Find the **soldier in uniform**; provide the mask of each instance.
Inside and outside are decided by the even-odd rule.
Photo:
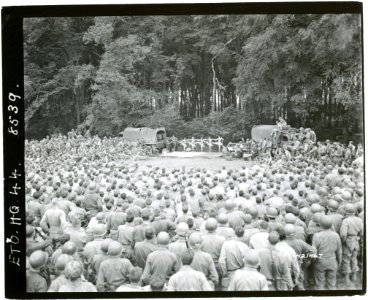
[[[356,274],[358,270],[357,256],[359,249],[359,239],[363,237],[363,221],[359,217],[355,216],[355,207],[351,204],[347,204],[345,207],[345,217],[342,222],[340,230],[340,235],[342,242],[343,247],[342,250],[342,260],[341,269],[344,276],[344,282],[347,287],[350,285],[349,278],[352,282],[356,280]]]
[[[168,249],[176,255],[179,262],[180,262],[180,258],[181,256],[189,247],[187,239],[187,236],[189,232],[189,227],[187,223],[181,222],[181,224],[180,222],[176,228],[177,238],[178,239],[174,242],[170,243]]]
[[[258,271],[258,268],[260,264],[260,260],[258,252],[255,250],[250,250],[244,258],[244,267],[241,269],[236,271],[229,285],[228,291],[267,291],[268,289],[267,279],[263,274]]]
[[[61,292],[97,292],[96,288],[93,284],[89,282],[83,281],[82,280],[83,267],[81,263],[77,261],[71,261],[66,264],[64,274],[65,272],[65,277],[69,280],[66,284],[61,286],[58,291]]]
[[[221,280],[221,270],[219,264],[219,259],[223,243],[224,243],[225,239],[223,236],[219,235],[216,233],[217,227],[217,223],[216,219],[212,218],[208,218],[205,223],[205,228],[207,232],[207,233],[202,236],[202,239],[201,250],[210,254],[212,257],[216,267],[217,272],[219,275],[219,283]]]
[[[266,277],[268,285],[269,290],[288,290],[290,289],[289,285],[291,277],[290,271],[288,267],[288,263],[285,257],[281,252],[277,250],[275,246],[279,241],[279,234],[275,231],[271,231],[268,238],[270,244],[265,248],[261,249],[258,251],[260,259],[260,272]]]
[[[198,271],[194,270],[191,266],[194,256],[193,250],[186,249],[181,255],[182,266],[179,271],[170,277],[167,290],[170,291],[211,291],[212,289],[203,273]]]
[[[150,284],[151,280],[157,277],[164,276],[167,281],[172,274],[176,273],[179,269],[179,262],[175,254],[168,250],[169,240],[169,234],[165,232],[160,232],[157,236],[157,242],[159,246],[159,249],[153,252],[148,255],[144,271],[143,270],[142,280],[143,284]]]
[[[26,272],[26,292],[37,292],[39,293],[46,292],[48,288],[48,282],[49,278],[45,278],[42,273],[42,269],[47,263],[49,257],[47,253],[41,250],[37,250],[30,255],[29,260],[29,268]]]
[[[191,248],[194,252],[194,257],[191,266],[193,269],[202,272],[206,276],[207,280],[212,288],[213,289],[218,284],[219,278],[212,256],[208,252],[203,252],[200,248],[202,241],[201,233],[195,232],[189,236],[189,244]]]
[[[244,228],[239,226],[235,231],[236,236],[232,236],[223,243],[219,259],[219,265],[221,269],[223,275],[222,282],[222,286],[223,290],[227,290],[229,284],[236,270],[241,269],[244,265],[243,259],[246,255],[246,254],[249,249],[249,247],[241,240],[244,234]]]
[[[228,217],[226,213],[219,213],[217,217],[218,225],[218,227],[216,231],[217,234],[225,237],[226,240],[231,238],[235,236],[235,234],[234,229],[228,226]]]
[[[124,249],[120,243],[116,241],[113,241],[109,244],[107,253],[110,257],[101,263],[97,277],[97,281],[96,284],[98,291],[102,292],[107,291],[114,291],[120,286],[124,284],[129,282],[128,276],[130,272],[133,267],[130,261],[125,258],[121,258],[121,255]]]
[[[55,265],[55,279],[52,280],[49,288],[47,292],[58,292],[59,288],[63,285],[67,284],[68,280],[65,276],[64,272],[66,264],[71,261],[73,261],[72,257],[66,254],[61,254],[57,259]]]
[[[319,290],[323,290],[326,282],[327,289],[331,290],[336,289],[336,278],[338,267],[340,266],[342,258],[342,250],[340,237],[337,233],[332,230],[332,218],[326,215],[322,215],[319,220],[320,228],[321,226],[322,231],[314,234],[312,243],[313,247],[317,249],[317,256],[314,265],[315,289]]]
[[[158,249],[158,247],[155,242],[155,232],[152,227],[147,227],[145,230],[145,240],[140,242],[136,243],[134,247],[134,258],[137,265],[143,269],[144,269],[148,255]]]

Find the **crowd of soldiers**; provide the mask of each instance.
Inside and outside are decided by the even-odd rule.
[[[247,139],[246,141],[232,145],[232,151],[238,158],[244,153],[253,154],[254,159],[264,161],[265,159],[271,163],[273,160],[278,159],[289,160],[296,157],[302,156],[306,156],[314,161],[319,160],[326,161],[328,158],[333,165],[340,165],[343,163],[351,164],[355,159],[359,157],[363,158],[363,149],[362,144],[359,143],[356,147],[351,140],[348,145],[338,142],[331,142],[330,140],[322,141],[316,141],[316,137],[314,131],[308,128],[300,128],[296,134],[290,134],[290,140],[284,143],[274,144],[271,139],[267,139],[265,138],[261,140]]]
[[[26,143],[26,210],[27,292],[88,292],[203,291],[224,290],[228,291],[291,290],[359,289],[361,283],[364,201],[363,151],[352,144],[343,147],[345,155],[335,155],[340,145],[326,141],[317,146],[317,151],[312,154],[296,147],[287,155],[288,148],[282,148],[270,161],[264,160],[234,169],[224,167],[220,170],[174,168],[169,170],[148,165],[139,168],[135,162],[123,160],[119,164],[121,145],[113,139],[52,137],[38,142],[30,141]],[[139,151],[132,146],[129,151]]]
[[[33,157],[33,162],[37,165],[46,159],[49,161],[53,161],[53,159],[63,159],[64,155],[66,159],[88,161],[94,161],[103,159],[106,162],[112,161],[137,159],[148,155],[147,149],[142,143],[134,143],[127,141],[120,137],[107,137],[101,138],[97,136],[87,137],[73,133],[68,135],[57,134],[50,137],[48,136],[41,140],[25,140],[25,145],[26,157]]]

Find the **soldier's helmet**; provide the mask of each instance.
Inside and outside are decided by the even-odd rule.
[[[169,243],[170,237],[169,239],[169,234],[166,232],[160,232],[157,236],[157,243],[160,245],[168,245]]]
[[[255,250],[249,250],[244,258],[244,265],[252,268],[256,268],[259,266],[260,262],[260,260],[258,252]]]
[[[67,263],[74,260],[70,255],[65,254],[61,254],[57,259],[55,264],[55,268],[59,270],[64,270]]]
[[[230,211],[234,209],[235,205],[233,200],[226,200],[225,205],[225,209],[228,211]]]
[[[311,211],[313,214],[319,212],[323,211],[322,210],[322,208],[319,204],[315,203],[313,205],[312,203],[310,210],[311,208]]]
[[[217,217],[217,221],[221,224],[227,224],[228,220],[228,217],[226,213],[220,213]]]
[[[189,227],[187,223],[182,222],[178,224],[176,229],[176,233],[181,236],[185,236],[187,235],[189,231]]]
[[[291,213],[287,213],[284,218],[285,223],[288,224],[295,224],[296,220],[296,219],[295,215]]]
[[[71,255],[71,256],[75,254],[77,250],[76,244],[74,242],[70,241],[66,242],[62,247],[62,253],[64,254]]]
[[[104,239],[102,242],[100,248],[101,246],[101,251],[105,253],[107,253],[109,245],[113,240],[110,238],[106,238],[108,239]]]
[[[29,259],[29,263],[30,267],[34,270],[40,270],[47,262],[49,257],[47,253],[41,250],[36,250],[30,255]]]
[[[94,225],[92,231],[93,235],[96,236],[102,236],[106,234],[106,225],[101,223]]]
[[[216,230],[217,226],[217,222],[216,219],[212,218],[210,218],[206,220],[205,227],[206,230],[211,232],[212,231]]]
[[[344,209],[345,214],[348,215],[354,215],[356,211],[354,206],[351,204],[346,204],[346,205]]]
[[[284,227],[284,232],[286,236],[291,236],[295,235],[295,226],[291,224],[286,224]]]
[[[83,271],[83,267],[81,263],[78,261],[73,260],[73,261],[68,262],[65,267],[64,273],[66,278],[71,279],[69,280],[74,280],[81,277]]]
[[[276,208],[272,207],[269,207],[267,210],[267,211],[266,215],[270,218],[276,218],[278,216],[278,212]]]
[[[115,257],[119,257],[123,251],[123,247],[122,246],[119,242],[115,241],[113,241],[109,244],[107,254],[110,256]]]
[[[337,201],[332,199],[333,200],[329,200],[328,202],[328,206],[327,206],[329,210],[334,212],[338,210],[339,204]]]
[[[325,229],[329,229],[331,228],[333,223],[332,222],[332,218],[330,216],[326,215],[322,215],[319,219],[319,223],[321,227]]]

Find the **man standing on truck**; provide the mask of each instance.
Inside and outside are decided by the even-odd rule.
[[[278,121],[276,123],[280,130],[285,129],[287,126],[287,122],[281,117],[279,117]]]

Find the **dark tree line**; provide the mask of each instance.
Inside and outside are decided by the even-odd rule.
[[[321,137],[349,136],[362,131],[362,78],[361,15],[341,14],[337,15],[242,15],[114,17],[44,18],[24,19],[26,133],[29,138],[40,138],[55,132],[65,133],[73,128],[88,130],[93,134],[106,135],[115,135],[127,126],[166,126],[170,134],[181,137],[219,135],[235,140],[247,136],[252,124],[273,123],[280,114],[293,126],[313,127]]]

